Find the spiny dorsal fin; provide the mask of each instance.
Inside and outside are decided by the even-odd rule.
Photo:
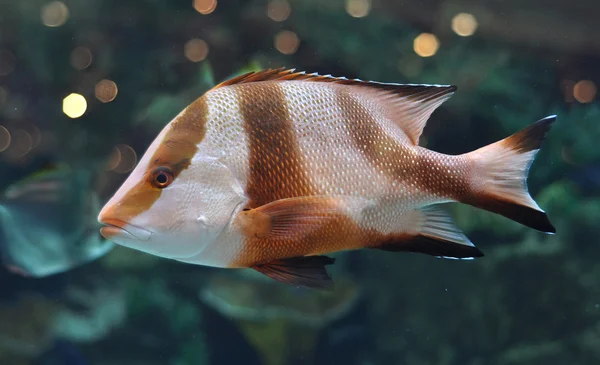
[[[393,120],[404,132],[412,144],[418,145],[419,138],[427,121],[434,110],[451,97],[457,87],[450,85],[404,84],[390,83],[384,83],[373,81],[365,81],[358,79],[348,79],[344,77],[334,77],[330,75],[320,75],[316,73],[297,72],[293,69],[278,68],[254,72],[250,72],[220,83],[215,88],[233,85],[265,81],[302,81],[332,83],[359,87],[371,91],[379,91],[375,93],[370,92],[364,95],[377,103],[381,103],[389,119]]]
[[[316,73],[308,74],[305,72],[294,72],[296,69],[287,69],[283,67],[281,68],[264,70],[256,72],[249,72],[223,82],[215,86],[216,88],[238,84],[266,81],[290,81],[294,80],[296,81],[303,80],[317,82],[319,81],[324,82],[360,81],[361,80],[351,80],[341,77],[337,78],[330,75],[320,75]]]

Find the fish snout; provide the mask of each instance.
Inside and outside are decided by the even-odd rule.
[[[136,240],[145,241],[151,240],[152,232],[136,225],[132,224],[125,219],[119,217],[111,206],[108,205],[103,208],[98,217],[98,221],[104,226],[100,230],[100,232],[106,239],[113,240],[120,238],[132,239]]]

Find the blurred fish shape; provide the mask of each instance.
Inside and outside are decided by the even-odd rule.
[[[106,226],[101,229],[103,235],[121,245],[188,263],[227,268],[252,268],[276,280],[299,286],[318,288],[331,287],[332,281],[324,267],[335,261],[323,254],[365,248],[417,252],[447,258],[475,258],[483,255],[435,203],[460,202],[503,215],[515,221],[543,232],[554,233],[555,229],[544,212],[529,195],[526,181],[529,168],[556,116],[547,117],[505,139],[471,152],[459,155],[446,155],[418,146],[419,138],[430,115],[457,90],[455,86],[380,83],[276,69],[244,74],[215,86],[177,115],[158,135],[128,178],[104,207],[97,219]]]
[[[8,187],[0,199],[0,256],[4,265],[13,273],[39,278],[67,271],[101,257],[114,247],[113,243],[104,239],[98,232],[99,226],[95,218],[101,206],[97,194],[90,189],[91,174],[85,171],[72,171],[63,167],[34,174]]]
[[[265,365],[286,364],[294,363],[294,359],[304,358],[306,363],[313,363],[320,331],[343,318],[348,317],[357,306],[363,293],[356,283],[346,277],[337,281],[335,293],[324,291],[309,291],[281,285],[274,281],[255,276],[250,272],[241,272],[247,275],[213,275],[200,292],[200,298],[204,303],[218,312],[228,319],[236,322],[239,329],[259,353]]]

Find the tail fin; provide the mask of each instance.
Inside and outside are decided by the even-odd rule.
[[[469,198],[462,202],[502,215],[522,224],[540,231],[548,233],[556,233],[555,229],[544,212],[537,204],[528,193],[527,182],[528,171],[533,160],[553,122],[556,120],[556,116],[550,116],[536,122],[528,127],[502,140],[471,152],[468,156],[473,160],[475,165],[471,181],[472,190]]]

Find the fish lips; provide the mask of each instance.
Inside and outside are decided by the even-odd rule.
[[[143,241],[149,241],[152,235],[152,232],[117,219],[111,219],[107,218],[99,222],[105,225],[100,230],[100,232],[105,238],[110,240],[118,237],[125,238],[133,239]]]

